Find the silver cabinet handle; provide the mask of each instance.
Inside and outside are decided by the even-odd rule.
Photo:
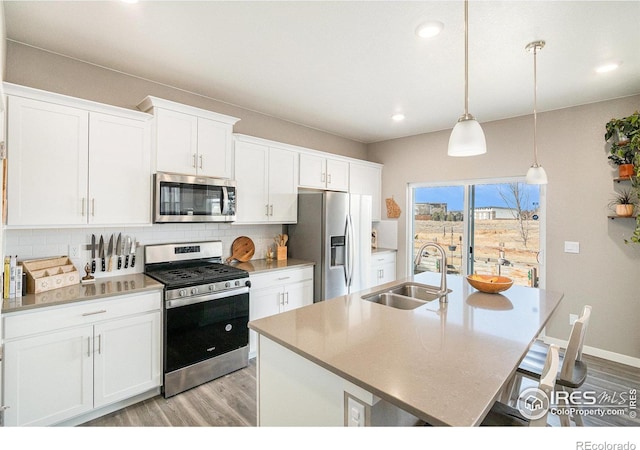
[[[268,217],[269,213],[269,205],[267,205],[269,204],[265,205],[266,209],[266,211],[265,215],[267,215]]]
[[[91,337],[88,337],[87,355],[89,358],[91,355]]]
[[[331,184],[331,174],[328,174],[327,177],[327,183],[330,184]]]
[[[93,198],[92,201],[92,216],[95,216],[95,198]]]
[[[101,354],[101,334],[99,334],[98,337],[98,354]]]
[[[200,160],[199,168],[202,169],[203,167],[203,155],[199,155],[199,162]]]
[[[321,173],[321,182],[324,183],[326,179],[326,175],[323,171],[323,173]]]
[[[82,200],[82,205],[81,214],[84,218],[85,214],[85,208],[86,198],[83,197]]]
[[[290,278],[290,276],[285,276],[287,277],[281,277],[277,279],[279,280],[285,280]]]
[[[83,313],[82,316],[87,316],[99,314],[105,313],[108,311],[106,310],[98,310],[100,311],[96,311],[87,313]]]
[[[270,216],[273,216],[273,204],[271,204],[270,207]]]
[[[287,291],[284,295],[286,296],[286,299],[285,304],[288,305],[289,303],[289,294]]]
[[[196,164],[197,156],[194,152],[193,157],[192,167],[195,168],[196,168]]]

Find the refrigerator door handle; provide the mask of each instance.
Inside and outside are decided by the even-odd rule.
[[[354,235],[352,219],[350,213],[347,217],[347,238],[346,247],[347,256],[346,254],[347,286],[349,287],[351,286],[353,277],[353,261],[355,252],[354,241]]]

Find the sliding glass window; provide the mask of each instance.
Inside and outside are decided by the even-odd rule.
[[[538,286],[540,281],[544,238],[543,212],[544,186],[528,185],[521,179],[501,179],[488,181],[475,181],[456,184],[410,184],[413,213],[411,251],[413,273],[428,271],[439,272],[441,263],[438,254],[428,249],[424,252],[419,266],[415,265],[417,253],[425,242],[436,242],[444,248],[447,254],[446,273],[466,275],[470,273],[501,274],[513,278],[516,284],[528,286]]]

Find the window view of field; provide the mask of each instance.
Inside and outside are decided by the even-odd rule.
[[[469,246],[473,248],[473,272],[481,274],[503,275],[514,279],[514,283],[533,287],[537,281],[539,241],[540,234],[538,217],[539,201],[539,187],[519,183],[477,185],[469,188],[476,192],[473,210],[473,236],[469,236]],[[443,187],[422,187],[414,189],[414,257],[425,242],[435,242],[443,246],[447,254],[447,273],[464,274],[467,255],[462,244],[465,231],[463,199],[465,186],[447,186]],[[420,264],[414,268],[414,272],[431,271],[440,272],[440,262],[437,252],[427,249],[423,254]]]

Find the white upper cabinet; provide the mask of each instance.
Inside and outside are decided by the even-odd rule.
[[[372,221],[381,221],[381,184],[382,166],[374,163],[359,163],[353,162],[348,165],[350,165],[349,192],[355,194],[362,194],[371,195],[372,199]]]
[[[272,143],[254,138],[238,137],[235,143],[235,179],[237,186],[236,200],[237,206],[236,223],[295,223],[297,219],[297,171],[298,155],[295,151],[274,146]]]
[[[150,122],[91,112],[90,116],[89,129],[89,197],[88,213],[89,223],[102,224],[145,224],[150,222],[151,212],[151,179]]]
[[[321,154],[316,154],[301,152],[300,157],[299,182],[299,187],[322,189],[347,192],[349,188],[349,163],[346,161],[329,158]]]
[[[12,226],[69,226],[95,224],[147,224],[151,222],[150,116],[146,114],[5,83],[4,87],[8,97],[7,149],[8,157],[8,210],[7,225]]]
[[[193,175],[227,178],[232,178],[232,137],[233,125],[240,119],[154,97],[148,96],[138,106],[142,111],[154,113],[155,129],[154,135],[155,143],[155,166],[157,171]]]

